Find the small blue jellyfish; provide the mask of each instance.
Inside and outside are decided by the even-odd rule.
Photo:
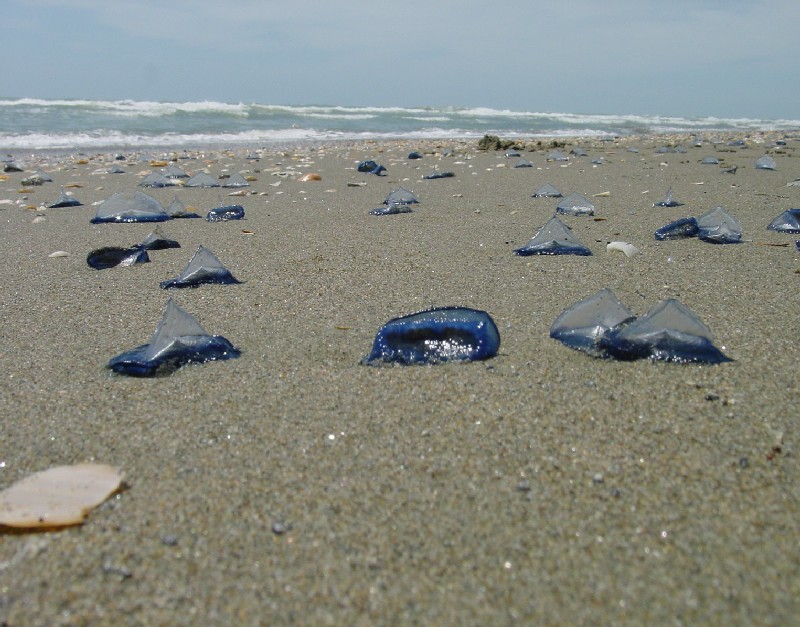
[[[568,255],[591,256],[592,252],[577,239],[566,225],[554,216],[547,222],[525,246],[514,250],[514,253],[520,256],[541,255]]]
[[[83,203],[76,198],[72,196],[68,193],[62,188],[58,199],[51,204],[46,206],[49,208],[62,208],[69,207],[82,206]]]
[[[229,205],[215,208],[207,213],[206,220],[210,222],[216,222],[234,220],[242,220],[245,216],[245,209],[240,205]]]
[[[358,163],[357,168],[358,172],[375,174],[376,175],[382,175],[382,173],[386,171],[386,168],[372,160],[367,160]]]
[[[672,188],[669,188],[666,193],[665,197],[661,202],[654,203],[653,207],[665,207],[670,208],[682,206],[684,204],[674,200],[672,192]]]
[[[500,344],[499,332],[492,318],[484,311],[460,307],[442,307],[428,310],[392,319],[379,330],[375,338],[371,353],[361,362],[370,365],[377,365],[385,363],[396,363],[404,365],[427,364],[455,361],[468,361],[489,359],[497,354]]]
[[[729,214],[721,207],[718,207],[697,218],[698,232],[698,238],[706,242],[717,244],[733,244],[741,242],[742,234],[742,226],[734,217]]]
[[[136,247],[143,250],[161,250],[173,248],[181,248],[179,242],[166,237],[158,227],[157,227]]]
[[[145,263],[150,262],[147,252],[138,246],[133,248],[111,247],[105,247],[94,250],[87,255],[87,264],[93,268],[99,270],[111,268],[119,266],[126,267],[141,263]]]
[[[149,377],[169,374],[187,363],[202,363],[215,360],[225,360],[239,357],[241,353],[230,341],[221,336],[208,334],[193,316],[169,299],[160,322],[152,336],[149,343],[124,352],[111,359],[108,364],[108,368],[117,373],[137,377]]]
[[[451,178],[456,175],[452,172],[443,172],[435,171],[425,176],[422,178],[432,180],[436,179]]]
[[[204,284],[237,284],[242,283],[231,274],[209,248],[200,245],[181,274],[177,277],[160,283],[162,289],[176,288],[197,287]]]
[[[410,206],[406,204],[392,202],[390,203],[374,209],[370,211],[370,215],[379,216],[393,215],[413,212]]]
[[[662,227],[655,231],[655,239],[660,241],[681,239],[697,237],[699,230],[696,218],[692,217],[685,217],[672,222]]]
[[[407,158],[410,160],[415,160],[422,159],[423,157],[422,153],[421,153],[417,151],[413,151],[408,154]]]
[[[800,208],[794,208],[783,212],[772,221],[766,228],[779,232],[794,234],[800,233]]]

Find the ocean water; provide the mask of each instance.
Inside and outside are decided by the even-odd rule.
[[[387,107],[289,106],[253,103],[56,100],[0,98],[0,149],[8,151],[49,150],[92,150],[97,149],[220,146],[251,146],[337,139],[474,138],[489,134],[519,138],[544,138],[564,136],[586,136],[607,137],[642,133],[709,132],[772,130],[794,131],[800,127],[800,120],[730,119],[709,117],[693,118],[653,116],[558,113],[500,110],[485,108],[434,107],[400,108]]]

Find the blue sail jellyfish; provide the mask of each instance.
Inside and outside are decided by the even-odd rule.
[[[193,316],[169,299],[160,322],[148,343],[120,354],[109,361],[108,368],[117,373],[137,377],[150,377],[163,374],[169,374],[187,363],[202,363],[215,360],[225,360],[239,357],[241,353],[231,342],[222,336],[208,334]]]
[[[773,220],[767,227],[770,230],[787,233],[794,234],[800,233],[800,208],[794,208],[783,212]]]
[[[692,217],[686,217],[674,221],[655,231],[655,239],[661,241],[682,239],[695,237],[699,234],[699,229],[696,218]]]
[[[385,363],[397,363],[402,365],[431,364],[454,361],[468,361],[488,359],[496,355],[500,345],[499,331],[489,314],[484,311],[461,307],[442,307],[428,310],[392,319],[380,328],[375,338],[371,352],[362,362],[368,365],[377,365]]]
[[[570,347],[597,357],[608,357],[608,353],[599,347],[599,340],[613,329],[636,319],[633,313],[619,301],[615,294],[609,288],[604,288],[595,294],[574,304],[563,311],[550,327],[550,337],[557,340]]]
[[[177,277],[160,283],[162,289],[176,288],[197,287],[204,284],[237,284],[242,283],[231,274],[209,248],[200,245],[181,274]]]
[[[514,250],[514,253],[520,256],[541,255],[570,255],[589,256],[593,253],[579,241],[562,221],[554,217],[547,222],[525,246]]]

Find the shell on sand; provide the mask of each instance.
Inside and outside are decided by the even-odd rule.
[[[299,182],[318,181],[322,180],[320,175],[315,173],[308,173],[299,178]]]
[[[120,488],[123,478],[122,473],[116,468],[106,465],[86,463],[69,466],[60,466],[32,474],[0,492],[0,525],[21,528],[59,527],[81,524],[91,510],[105,500]]]

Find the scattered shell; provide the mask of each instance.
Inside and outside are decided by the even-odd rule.
[[[349,187],[361,187],[366,186],[366,182],[348,182],[347,185]]]
[[[32,223],[37,224],[35,223],[40,223],[46,221],[46,218],[43,216],[38,216],[33,219]]]
[[[605,191],[599,193],[593,194],[593,197],[609,197],[611,196],[611,192],[609,191]]]
[[[614,241],[607,244],[607,251],[609,252],[618,251],[624,253],[626,257],[630,257],[635,255],[640,252],[638,248],[631,244],[626,242],[618,241]]]
[[[241,196],[245,196],[249,193],[248,192],[244,190],[240,190],[238,191],[232,192],[227,195],[230,196],[237,196],[237,197]]]
[[[65,251],[56,251],[48,255],[48,258],[55,258],[66,257],[70,256],[70,253]]]
[[[166,161],[152,160],[148,163],[150,167],[165,167],[169,164]]]
[[[0,492],[0,525],[22,528],[38,528],[57,527],[81,524],[91,510],[120,489],[123,477],[119,470],[108,465],[92,464],[78,464],[71,466],[60,466],[32,474]]]

